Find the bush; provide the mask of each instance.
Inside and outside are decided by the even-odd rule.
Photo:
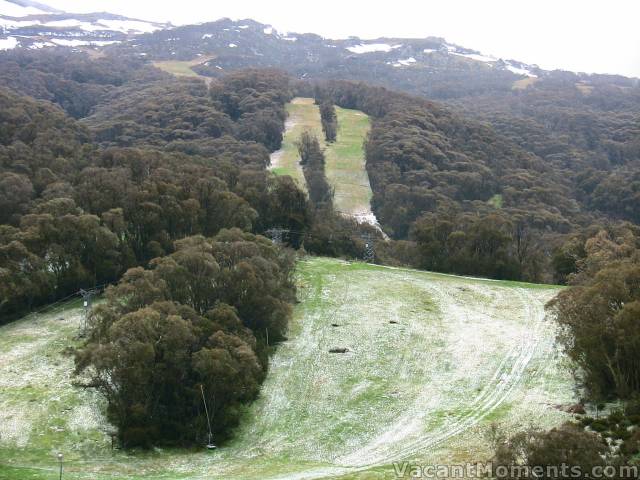
[[[294,264],[292,255],[275,247],[269,240],[236,230],[222,230],[215,238],[192,237],[176,242],[176,253],[151,260],[149,270],[138,268],[129,270],[118,285],[108,290],[106,303],[97,307],[92,317],[89,339],[77,355],[77,371],[91,367],[92,383],[109,401],[109,417],[118,428],[120,439],[124,446],[181,445],[204,439],[207,430],[200,389],[202,385],[208,401],[213,431],[222,439],[237,422],[241,406],[255,398],[265,374],[267,360],[259,355],[267,336],[271,342],[283,339],[295,294],[291,276]]]

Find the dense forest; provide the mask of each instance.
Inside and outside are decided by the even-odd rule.
[[[263,170],[268,161],[268,151],[262,142],[244,139],[262,128],[254,126],[283,117],[282,108],[290,92],[283,90],[267,97],[266,90],[286,86],[286,79],[271,73],[249,72],[243,81],[240,76],[228,79],[219,89],[229,88],[222,99],[208,93],[204,85],[170,79],[122,86],[113,95],[126,97],[140,93],[130,112],[121,111],[132,119],[118,123],[123,129],[115,133],[111,122],[100,123],[98,111],[80,124],[53,106],[2,90],[2,147],[0,154],[2,169],[2,233],[3,267],[2,318],[7,318],[32,306],[65,296],[83,286],[113,282],[129,267],[146,264],[150,259],[173,252],[173,241],[192,234],[215,235],[220,229],[235,227],[262,232],[275,223],[303,230],[310,222],[307,201],[289,179],[271,177]],[[176,103],[158,102],[158,97],[148,92],[167,90]],[[262,93],[242,86],[242,81],[261,83]],[[258,139],[266,143],[279,142],[279,132]],[[176,138],[180,130],[190,132],[187,138]],[[237,91],[249,92],[243,99],[230,85],[236,84]],[[238,113],[238,103],[245,112]]]
[[[634,177],[630,175],[624,183],[607,182],[602,185],[593,185],[593,178],[608,178],[611,173],[609,163],[583,158],[574,170],[563,167],[531,148],[525,148],[515,139],[497,132],[486,124],[471,120],[438,104],[381,88],[353,82],[330,82],[323,85],[338,106],[363,110],[374,119],[366,147],[367,167],[374,195],[372,205],[385,231],[397,240],[412,240],[417,248],[415,265],[430,270],[504,278],[563,283],[577,265],[570,266],[562,257],[565,242],[571,242],[572,235],[614,222],[634,219]],[[627,202],[626,208],[601,208],[604,196]],[[624,165],[631,169],[635,158],[632,153]],[[616,192],[607,194],[604,185]]]

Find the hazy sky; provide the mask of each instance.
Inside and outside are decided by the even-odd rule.
[[[224,17],[236,19],[250,18],[272,25],[280,31],[311,32],[333,38],[343,38],[354,35],[366,38],[385,36],[412,37],[441,36],[451,42],[495,56],[537,64],[544,68],[563,68],[567,70],[602,73],[617,73],[640,78],[640,0],[527,0],[446,0],[430,1],[388,0],[384,2],[353,0],[323,0],[315,2],[300,0],[216,0],[208,1],[186,0],[40,0],[55,7],[75,12],[106,11],[149,20],[170,21],[176,25],[211,21]]]

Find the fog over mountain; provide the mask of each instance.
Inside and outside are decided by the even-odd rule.
[[[179,3],[163,2],[112,0],[108,4],[98,1],[50,0],[48,4],[69,11],[91,12],[104,10],[131,17],[181,25],[212,21],[225,17],[237,19],[250,18],[269,24],[283,31],[312,32],[331,38],[346,38],[354,34],[363,38],[392,37],[423,38],[429,36],[445,37],[448,41],[479,50],[484,54],[517,59],[551,69],[617,74],[640,77],[640,36],[635,20],[640,17],[640,4],[623,0],[608,1],[604,9],[601,3],[572,0],[561,2],[545,0],[529,5],[498,0],[479,2],[460,0],[427,3],[404,0],[388,3],[326,1],[311,14],[294,1],[264,2],[249,0],[230,2],[203,2],[188,0]]]

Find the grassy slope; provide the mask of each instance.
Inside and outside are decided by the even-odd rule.
[[[338,119],[338,133],[336,142],[328,145],[325,153],[326,157],[326,172],[329,182],[335,189],[334,205],[337,210],[349,214],[358,214],[370,212],[370,202],[372,194],[365,164],[365,158],[363,145],[370,128],[370,121],[368,116],[358,111],[335,107]]]
[[[506,282],[493,282],[344,262],[330,259],[314,259],[300,262],[297,276],[301,303],[296,307],[287,342],[279,348],[258,401],[249,408],[233,442],[213,453],[168,451],[137,453],[110,452],[102,405],[94,395],[70,386],[71,358],[62,353],[73,337],[80,313],[77,309],[25,319],[0,329],[0,478],[29,479],[53,478],[56,453],[62,450],[68,460],[65,479],[148,478],[222,479],[389,478],[392,461],[404,459],[438,463],[485,459],[489,454],[488,425],[493,421],[509,432],[531,423],[548,427],[567,417],[549,405],[572,401],[572,381],[560,354],[554,347],[554,323],[544,320],[543,305],[558,289]],[[349,347],[349,354],[329,354],[332,347]]]
[[[302,170],[299,161],[299,156],[296,144],[301,134],[305,131],[309,131],[321,139],[323,138],[322,128],[320,122],[319,108],[315,105],[313,99],[305,98],[294,98],[286,107],[288,118],[286,124],[286,130],[283,142],[282,149],[272,155],[272,171],[277,174],[282,175],[288,175],[294,178],[300,186],[306,189],[306,184]]]
[[[370,202],[372,194],[365,166],[365,159],[363,147],[366,136],[370,128],[369,117],[358,111],[336,107],[339,128],[336,142],[328,144],[324,142],[319,110],[312,98],[296,98],[286,107],[289,115],[282,149],[272,155],[273,171],[278,174],[292,176],[304,187],[305,181],[299,162],[299,156],[295,144],[303,131],[308,130],[317,136],[324,148],[326,160],[326,174],[329,182],[335,189],[334,205],[337,210],[349,214],[366,214],[370,212]]]
[[[153,62],[153,66],[176,76],[180,76],[196,78],[200,78],[206,81],[207,83],[211,81],[211,78],[202,76],[195,72],[192,67],[199,65],[211,60],[216,57],[208,56],[210,57],[199,57],[190,61],[161,61]]]

